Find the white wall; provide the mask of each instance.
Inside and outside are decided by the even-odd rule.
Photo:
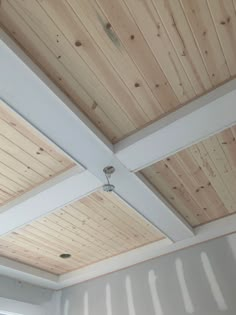
[[[34,305],[29,303],[25,303],[9,299],[1,298],[0,299],[0,314],[17,314],[24,315],[43,315],[43,311],[41,307],[38,305]]]
[[[61,303],[62,315],[174,315],[183,315],[187,314],[204,315],[236,315],[236,234],[229,236],[214,240],[174,253],[128,268],[124,270],[67,288],[62,291],[62,298]]]
[[[51,290],[43,288],[19,281],[6,277],[0,275],[0,312],[8,312],[23,315],[59,315],[59,312],[57,310],[57,305],[59,305],[60,292],[56,293]]]

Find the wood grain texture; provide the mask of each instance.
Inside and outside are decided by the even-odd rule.
[[[30,125],[18,115],[9,108],[4,102],[0,100],[0,205],[5,204],[44,182],[69,169],[76,165],[68,157]]]
[[[0,24],[41,68],[74,102],[113,143],[134,132],[235,76],[235,47],[236,29],[235,0],[177,0],[173,1],[169,0],[77,0],[2,0],[0,7]]]
[[[62,274],[91,264],[147,244],[160,240],[164,238],[163,234],[159,231],[145,219],[134,210],[128,206],[113,193],[95,192],[88,196],[65,207],[54,212],[0,238],[0,255],[13,259],[55,274]],[[67,253],[71,254],[71,259],[63,259],[59,257],[62,253]]]
[[[232,127],[199,143],[188,148],[166,159],[144,169],[142,173],[189,223],[194,227],[226,216],[236,212],[236,143],[235,139],[236,135],[236,127]]]
[[[201,0],[197,1],[193,0],[181,0],[182,7],[190,26],[203,59],[210,77],[213,85],[217,85],[221,82],[228,79],[230,76],[229,66],[226,61],[223,51],[214,23],[207,1],[208,0]]]

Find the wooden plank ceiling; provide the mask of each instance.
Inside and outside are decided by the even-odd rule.
[[[0,22],[2,26],[57,85],[75,102],[109,139],[115,142],[208,91],[236,75],[236,17],[235,12],[236,0],[91,0],[2,0],[0,8]]]
[[[11,110],[0,99],[0,206],[1,206],[27,192],[46,181],[55,176],[76,165],[53,145],[46,140],[43,136],[18,115]]]
[[[178,153],[143,170],[142,173],[193,227],[221,218],[236,212],[236,125],[195,145]]]
[[[88,196],[29,224],[7,235],[0,238],[0,255],[50,272],[56,274],[62,274],[91,264],[158,240],[165,238],[158,230],[134,210],[128,206],[113,193],[95,192]],[[71,258],[67,259],[63,259],[59,256],[64,253],[71,254]]]

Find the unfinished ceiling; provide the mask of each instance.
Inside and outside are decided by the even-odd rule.
[[[118,1],[102,0],[52,0],[48,1],[38,0],[1,0],[0,22],[7,31],[58,86],[77,104],[108,138],[114,142],[141,128],[198,96],[235,76],[236,70],[235,56],[236,24],[235,14],[236,0],[174,0],[122,0]]]
[[[166,159],[148,167],[141,172],[159,191],[184,217],[192,226],[203,224],[236,212],[236,126],[235,126],[190,147]]]
[[[10,109],[4,102],[0,100],[0,205],[3,205],[8,202],[31,190],[33,188],[45,182],[59,174],[75,166],[75,163],[73,162],[36,130],[18,115]]]
[[[77,269],[119,254],[162,239],[164,238],[163,234],[159,231],[144,218],[126,204],[114,194],[99,192],[95,192],[90,195],[63,208],[54,212],[0,238],[0,255],[50,272],[56,274],[60,274]],[[63,259],[59,256],[64,253],[71,254],[71,258],[67,259]]]

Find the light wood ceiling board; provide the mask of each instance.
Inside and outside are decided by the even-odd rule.
[[[150,78],[150,87],[157,93],[158,99],[164,110],[167,112],[171,110],[179,105],[179,101],[176,96],[176,94],[168,81],[162,69],[162,65],[159,64],[150,49],[137,24],[130,13],[126,5],[121,1],[113,1],[99,0],[97,2],[107,18],[107,22],[110,23],[112,29],[125,46],[127,51],[141,71],[146,78]]]
[[[212,82],[210,77],[205,66],[204,61],[199,50],[193,34],[190,27],[179,0],[172,1],[170,0],[153,0],[152,2],[156,9],[163,24],[161,27],[166,29],[181,62],[191,83],[196,94],[199,95],[212,88],[214,81]],[[146,2],[148,3],[151,1],[147,0]]]
[[[45,10],[53,19],[56,24],[61,25],[61,28],[66,35],[73,43],[76,37],[83,43],[89,42],[81,36],[81,29],[90,34],[89,41],[94,41],[99,49],[101,50],[130,91],[136,101],[150,120],[156,119],[158,117],[164,112],[154,95],[151,89],[143,78],[142,75],[126,51],[123,45],[111,28],[110,25],[95,1],[86,1],[82,0],[73,2],[73,5],[68,4],[62,0],[61,1],[41,2],[41,4]],[[132,104],[126,104],[127,110],[127,114],[131,119],[135,119],[135,115]],[[139,117],[137,115],[137,122],[139,121]],[[128,106],[130,106],[130,110],[128,112]]]
[[[236,38],[236,14],[234,5],[233,0],[223,0],[225,1],[217,0],[207,0],[215,26],[219,39],[221,43],[222,49],[230,71],[231,75],[236,75],[236,63],[235,65],[236,48],[235,44]]]
[[[99,6],[95,1],[84,1],[86,0],[74,1],[68,1],[93,38],[99,46],[109,58],[116,69],[120,74],[127,85],[142,105],[143,110],[147,113],[150,119],[156,119],[162,113],[166,111],[167,103],[167,99],[163,102],[162,94],[166,88],[165,88],[164,84],[160,84],[165,78],[159,75],[160,69],[154,73],[154,69],[148,64],[141,67],[132,60],[132,55],[128,54],[126,42],[138,41],[136,36],[130,31],[129,37],[125,38],[122,36],[120,38],[110,21]],[[173,108],[174,104],[176,104],[176,100],[170,94],[170,108]],[[150,57],[150,61],[154,60],[152,54]],[[162,109],[162,107],[160,103],[165,104]],[[124,38],[125,42],[121,41]],[[146,62],[143,59],[143,64]]]
[[[233,126],[233,127],[224,131],[224,133],[219,133],[217,136],[218,139],[222,146],[224,151],[225,151],[230,163],[232,168],[235,169],[236,167],[236,158],[235,160],[236,152],[235,142],[236,134],[236,126]]]
[[[153,165],[142,171],[142,173],[150,182],[153,186],[157,188],[160,193],[174,206],[176,210],[180,212],[189,223],[193,226],[199,225],[203,222],[200,215],[197,217],[191,212],[198,212],[199,208],[196,203],[187,191],[185,191],[183,186],[169,169],[170,168],[166,167],[164,162],[161,162],[157,165]]]
[[[56,171],[61,171],[63,166],[68,168],[71,164],[71,161],[63,154],[57,148],[56,150],[54,145],[49,144],[49,140],[45,141],[39,132],[35,129],[18,115],[6,107],[5,103],[0,100],[0,107],[1,123],[0,127],[1,133],[5,135],[12,141],[18,142],[23,143],[31,154],[33,149],[37,157],[41,162],[51,167]],[[46,153],[38,155],[37,152],[39,146],[42,146]],[[50,159],[51,155],[55,161],[53,164]],[[13,126],[14,128],[9,129]],[[43,150],[40,151],[43,152]]]
[[[45,218],[41,224],[38,221],[31,225],[26,227],[27,235],[29,232],[31,237],[43,239],[50,239],[50,243],[54,245],[59,251],[66,248],[70,248],[70,253],[76,256],[78,252],[82,252],[81,259],[86,259],[87,261],[90,259],[93,261],[99,260],[100,256],[99,249],[92,248],[91,244],[88,244],[87,240],[82,237],[79,238],[78,235],[66,228],[62,220],[56,222]]]
[[[1,244],[1,248],[0,250],[3,256],[13,259],[10,255],[13,255],[15,250],[17,254],[16,260],[21,261],[22,257],[27,265],[27,261],[23,258],[29,259],[29,262],[33,263],[34,260],[37,264],[36,266],[42,266],[48,270],[52,270],[54,266],[62,268],[65,271],[73,266],[73,262],[78,264],[80,263],[73,258],[73,261],[72,260],[69,262],[60,258],[52,254],[53,250],[49,251],[46,245],[43,247],[38,245],[38,243],[30,242],[26,235],[25,239],[18,235],[14,238],[10,236],[5,240]],[[8,257],[8,251],[10,252]]]
[[[27,237],[32,241],[36,243],[39,243],[44,246],[47,245],[47,248],[52,249],[54,254],[59,252],[57,251],[59,250],[63,253],[65,249],[62,244],[60,238],[56,237],[51,237],[51,233],[48,236],[47,229],[41,231],[39,223],[38,228],[34,226],[34,227],[30,226],[26,228],[21,231],[17,231],[17,235],[22,235],[22,237],[26,237],[23,235],[27,234]],[[83,248],[83,256],[80,256],[80,263],[84,263],[85,258],[86,262],[90,259],[98,259],[99,257],[97,256],[86,248]],[[77,242],[73,247],[72,241],[66,246],[70,246],[70,252],[73,256],[73,257],[77,255],[78,253],[78,249],[80,252],[81,247],[79,247]],[[54,226],[51,223],[49,229]],[[63,231],[62,227],[59,231]],[[65,237],[64,240],[65,242]]]
[[[17,41],[26,52],[41,68],[61,89],[66,94],[73,100],[75,104],[79,104],[81,108],[105,134],[110,134],[111,139],[115,138],[117,135],[122,136],[121,130],[108,118],[106,114],[97,103],[93,99],[76,80],[73,76],[58,59],[60,59],[60,55],[54,55],[52,51],[46,46],[36,34],[24,21],[10,5],[5,2],[0,11],[2,24],[9,26],[8,31],[11,36]],[[102,94],[98,93],[98,98],[103,96]],[[24,42],[24,48],[22,45]],[[35,56],[37,56],[37,61],[35,57]]]
[[[125,243],[129,238],[123,231],[121,228],[117,227],[112,223],[107,220],[104,220],[107,222],[103,222],[103,226],[101,226],[101,221],[105,219],[104,218],[98,211],[103,209],[101,208],[98,209],[97,204],[90,203],[88,207],[84,207],[83,205],[79,204],[79,208],[74,207],[74,209],[69,209],[70,213],[74,216],[73,217],[80,219],[79,218],[83,217],[82,222],[82,224],[87,221],[89,226],[90,231],[96,230],[95,231],[99,236],[99,240],[100,238],[103,242],[104,237],[109,239],[115,236],[117,238],[115,241],[115,245],[113,241],[113,246],[118,247],[123,246],[121,247],[126,246]],[[94,222],[90,222],[89,218],[91,217],[89,216],[93,217]],[[81,211],[85,211],[84,213]]]
[[[32,264],[37,268],[44,266],[49,272],[56,273],[60,273],[58,272],[62,270],[66,271],[65,270],[61,265],[59,269],[58,264],[49,265],[48,262],[43,262],[41,258],[41,260],[39,260],[39,256],[32,253],[32,254],[27,253],[27,258],[23,251],[25,250],[19,249],[19,248],[4,244],[1,248],[0,251],[0,255],[21,263],[28,264],[29,266],[30,262]],[[38,261],[35,261],[37,257]]]
[[[85,225],[82,221],[78,220],[72,215],[68,213],[61,210],[59,214],[56,216],[58,219],[58,215],[63,220],[65,225],[68,229],[73,229],[74,227],[75,232],[79,237],[83,237],[84,238],[94,246],[104,251],[108,254],[112,255],[115,250],[115,242],[110,242],[110,241],[107,237],[100,233],[95,229],[91,228],[89,224]],[[111,245],[109,244],[114,243]]]
[[[173,206],[194,227],[226,216],[236,212],[236,152],[235,127],[232,127],[199,143],[149,167],[148,167],[141,172]]]
[[[29,11],[33,18],[36,17],[47,26],[47,29],[52,29],[51,19],[56,26],[57,24],[58,30],[54,30],[51,34],[52,38],[55,38],[56,34],[61,31],[76,53],[78,60],[80,58],[85,62],[86,66],[92,70],[94,76],[102,82],[104,88],[106,88],[117,102],[122,111],[127,115],[132,122],[137,128],[140,124],[144,124],[148,122],[148,117],[144,110],[134,98],[132,94],[111,65],[108,58],[105,56],[93,40],[81,22],[76,16],[71,8],[64,1],[54,1],[55,5],[51,6],[47,5],[44,1],[40,2],[35,0],[33,2],[26,0],[21,12]],[[65,43],[61,44],[62,38],[58,39],[58,44],[65,45]],[[70,50],[69,45],[65,52],[66,53]],[[119,123],[123,123],[121,120]],[[16,0],[17,3],[20,2]]]
[[[129,8],[144,37],[148,43],[154,55],[161,66],[161,67],[180,102],[183,103],[195,97],[196,95],[192,86],[180,61],[172,44],[164,26],[152,2],[150,1],[145,1],[125,0],[126,4]]]
[[[99,191],[54,212],[0,238],[0,254],[5,257],[11,258],[56,274],[62,274],[74,270],[139,247],[160,240],[164,238],[163,234],[160,232],[138,213],[130,207],[114,194],[110,194]],[[59,255],[63,253],[69,253],[72,255],[70,259],[63,260]]]
[[[81,201],[77,207],[74,203],[73,207],[77,210],[79,210],[79,212],[74,210],[73,212],[72,212],[75,217],[83,215],[85,219],[86,220],[90,219],[88,218],[92,216],[96,226],[100,226],[101,221],[103,220],[103,227],[102,232],[110,237],[115,236],[113,235],[117,236],[117,238],[116,242],[120,244],[126,244],[128,237],[119,227],[114,226],[113,221],[109,220],[104,220],[103,209],[102,207],[98,207],[96,202],[94,202],[91,200],[87,198],[86,200],[81,200]]]
[[[1,4],[0,15],[0,20],[4,27],[9,33],[26,52],[42,69],[56,84],[63,91],[70,97],[95,124],[99,128],[112,140],[122,137],[124,132],[115,124],[118,116],[127,124],[122,127],[127,133],[134,129],[134,126],[128,130],[130,123],[125,115],[120,112],[117,104],[112,97],[96,78],[81,59],[73,63],[70,57],[62,53],[68,45],[67,41],[61,32],[57,29],[61,36],[67,44],[66,46],[61,45],[50,38],[48,33],[38,28],[45,36],[40,36],[35,29],[33,29],[32,25],[28,25],[22,17],[9,2],[5,1]],[[110,116],[116,113],[114,122],[108,116],[108,109],[112,109]],[[76,52],[70,46],[72,53],[75,57]],[[83,76],[80,75],[83,71]]]
[[[147,0],[143,1],[125,0],[120,1],[98,0],[38,1],[2,0],[0,8],[0,22],[7,31],[42,69],[72,100],[112,142],[116,142],[169,112],[231,78],[229,68],[234,76],[234,68],[229,65],[234,55],[234,29],[235,19],[231,11],[231,23],[218,25],[218,19],[225,15],[232,6],[227,0],[223,7],[220,1],[216,1],[212,4],[206,0],[188,0],[165,1]],[[221,27],[225,26],[222,32]]]
[[[3,24],[19,42],[21,46],[25,47],[24,32],[28,36],[27,49],[32,56],[42,57],[43,61],[35,61],[39,64],[49,63],[46,59],[47,49],[50,50],[50,67],[44,67],[44,69],[51,78],[58,72],[57,63],[63,64],[77,81],[80,81],[82,86],[86,84],[87,94],[91,95],[90,89],[94,89],[95,101],[92,102],[90,107],[87,111],[83,109],[88,116],[92,119],[96,116],[92,114],[98,106],[104,108],[104,114],[101,113],[97,122],[94,121],[99,128],[103,127],[103,123],[107,115],[112,116],[113,120],[104,124],[104,126],[113,123],[114,128],[110,130],[103,130],[106,135],[115,142],[116,136],[111,136],[116,132],[117,138],[121,138],[120,131],[125,134],[128,134],[136,129],[138,120],[138,129],[142,119],[142,126],[151,120],[144,112],[147,107],[147,103],[143,104],[140,113],[136,115],[135,107],[131,101],[125,101],[124,110],[129,112],[132,117],[133,123],[114,100],[113,95],[110,99],[107,89],[98,82],[94,74],[86,64],[87,68],[83,77],[81,74],[82,70],[85,69],[85,65],[80,66],[79,62],[85,64],[83,60],[72,62],[76,56],[78,59],[78,53],[85,54],[87,47],[75,47],[75,42],[78,37],[70,39],[71,43],[70,48],[67,39],[60,30],[48,16],[46,20],[50,25],[45,26],[45,19],[42,23],[38,23],[38,16],[34,19],[32,15],[27,14],[22,10],[20,2],[9,2],[5,1],[2,5],[2,15],[1,20]],[[70,94],[74,88],[69,91],[65,91],[65,85],[67,85],[69,78],[68,74],[66,83],[62,82],[63,74],[62,69],[59,76],[56,76],[56,80],[67,94]],[[171,90],[167,87],[168,83],[165,79],[161,90],[166,90],[164,98],[171,98]],[[152,101],[152,106],[149,106],[149,116],[154,119],[153,114],[158,106],[157,100],[155,105]],[[44,50],[40,56],[34,51],[40,48],[42,51],[41,45],[34,43],[36,41],[43,41]],[[23,29],[21,39],[19,36],[18,23]],[[50,74],[49,70],[54,64],[56,68]],[[115,93],[120,90],[117,84],[114,87]],[[160,81],[155,80],[155,85],[161,86]],[[174,97],[175,101],[171,102],[171,108],[173,108],[172,104],[176,103],[176,98]],[[116,122],[119,122],[118,130],[113,130],[117,126]],[[93,56],[91,58],[91,63],[94,59],[94,54],[92,49]],[[80,31],[80,38],[84,34]],[[103,73],[106,67],[102,66]],[[99,96],[101,101],[96,100]],[[165,107],[169,106],[166,101]],[[60,42],[58,39],[58,33],[60,37]],[[88,56],[86,51],[86,58],[90,58]],[[98,93],[98,86],[100,89],[100,93]],[[115,108],[112,109],[113,104],[115,104]],[[32,11],[32,4],[29,6]],[[154,96],[147,96],[152,99]],[[69,50],[70,56],[67,58]],[[123,97],[124,93],[119,93]],[[107,36],[105,31],[103,35]],[[76,102],[78,105],[78,96]],[[30,39],[31,35],[34,40]],[[37,15],[41,11],[37,11]],[[72,20],[71,17],[69,27]],[[54,25],[54,33],[52,31]],[[149,67],[151,68],[153,73],[153,67]],[[83,90],[82,96],[85,94]],[[48,34],[48,29],[51,32]],[[89,42],[86,38],[86,43]],[[71,55],[75,56],[72,59]],[[98,78],[101,79],[101,74]],[[137,87],[133,86],[134,90]],[[102,93],[102,88],[105,91]],[[14,24],[16,25],[12,30]],[[52,53],[54,54],[54,61]],[[155,77],[157,76],[155,71]]]
[[[55,6],[62,10],[57,10],[55,15],[50,11],[51,15],[48,14],[48,8],[44,9],[43,4],[36,1],[26,1],[22,2],[17,0],[13,0],[11,3],[27,24],[31,26],[36,33],[50,49],[54,49],[56,55],[61,56],[60,61],[66,65],[70,72],[77,75],[76,79],[81,81],[82,77],[82,83],[89,93],[92,84],[96,86],[99,84],[101,86],[100,93],[105,89],[105,94],[110,94],[116,103],[116,107],[111,112],[111,104],[109,104],[109,113],[113,121],[123,130],[130,132],[141,125],[145,125],[150,120],[144,111],[136,101],[130,91],[114,70],[109,61],[93,41],[84,27],[74,15],[73,11],[67,6],[62,1],[59,7],[57,1]],[[76,27],[72,26],[73,18],[76,19]],[[101,103],[96,102],[98,107]],[[92,78],[93,82],[89,84]]]
[[[51,143],[35,129],[22,118],[8,107],[4,102],[0,100],[0,205],[2,205],[29,191],[53,177],[60,174],[74,166],[75,166],[75,163],[53,144]]]
[[[215,27],[208,5],[206,0],[180,0],[185,14],[187,18],[203,58],[212,82],[217,85],[226,80],[230,78],[230,73],[225,58]]]

